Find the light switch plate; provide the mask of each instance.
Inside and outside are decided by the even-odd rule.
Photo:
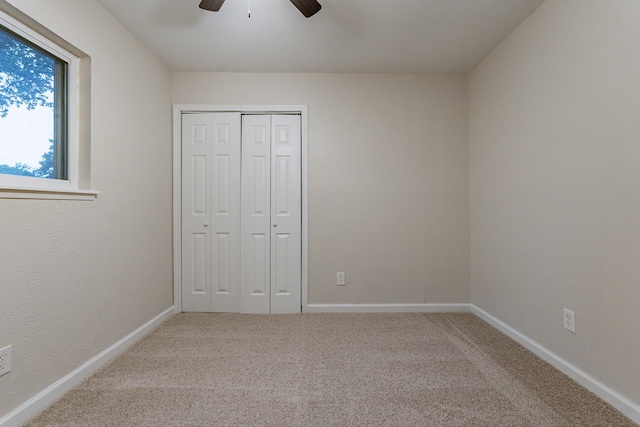
[[[0,349],[0,376],[9,373],[11,370],[11,346],[7,346],[7,347]]]

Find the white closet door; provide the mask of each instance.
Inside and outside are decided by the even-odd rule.
[[[271,152],[271,118],[267,115],[249,115],[242,118],[242,209],[241,227],[242,231],[241,280],[242,285],[241,296],[241,312],[246,313],[270,313],[270,236],[271,196],[270,184]]]
[[[271,125],[271,216],[272,228],[271,251],[271,313],[301,313],[301,148],[300,116],[290,115],[273,115]]]
[[[238,312],[240,308],[240,164],[241,141],[239,113],[183,114],[182,133],[182,297],[183,311],[210,312]]]
[[[247,313],[301,313],[301,216],[300,117],[292,115],[247,115],[242,118],[242,214],[241,225],[242,233],[241,280],[242,284],[241,311]]]
[[[301,142],[300,115],[241,115],[236,113],[183,114],[182,136],[182,311],[212,312],[277,313],[301,313]]]

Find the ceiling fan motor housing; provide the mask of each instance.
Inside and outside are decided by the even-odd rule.
[[[308,18],[320,11],[321,7],[317,0],[290,0],[303,15]],[[202,0],[199,6],[202,9],[215,12],[219,11],[223,4],[225,0]]]

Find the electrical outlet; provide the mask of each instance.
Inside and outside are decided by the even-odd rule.
[[[0,349],[0,376],[9,373],[11,369],[11,345],[4,348]]]
[[[346,284],[346,277],[345,272],[338,272],[337,275],[337,285],[341,286],[345,286]]]
[[[576,333],[575,316],[575,312],[567,309],[563,309],[564,324],[564,328],[569,331],[573,333]]]

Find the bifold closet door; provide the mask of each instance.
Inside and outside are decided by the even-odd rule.
[[[207,312],[240,312],[240,197],[241,115],[237,113],[204,113],[200,114],[183,114],[182,120],[182,311]]]
[[[301,313],[301,196],[300,115],[242,115],[238,113],[200,113],[182,115],[182,311],[209,312],[277,313]]]
[[[242,117],[242,147],[241,254],[241,311],[248,313],[299,313],[301,308],[301,196],[300,117],[295,115],[247,115]]]

